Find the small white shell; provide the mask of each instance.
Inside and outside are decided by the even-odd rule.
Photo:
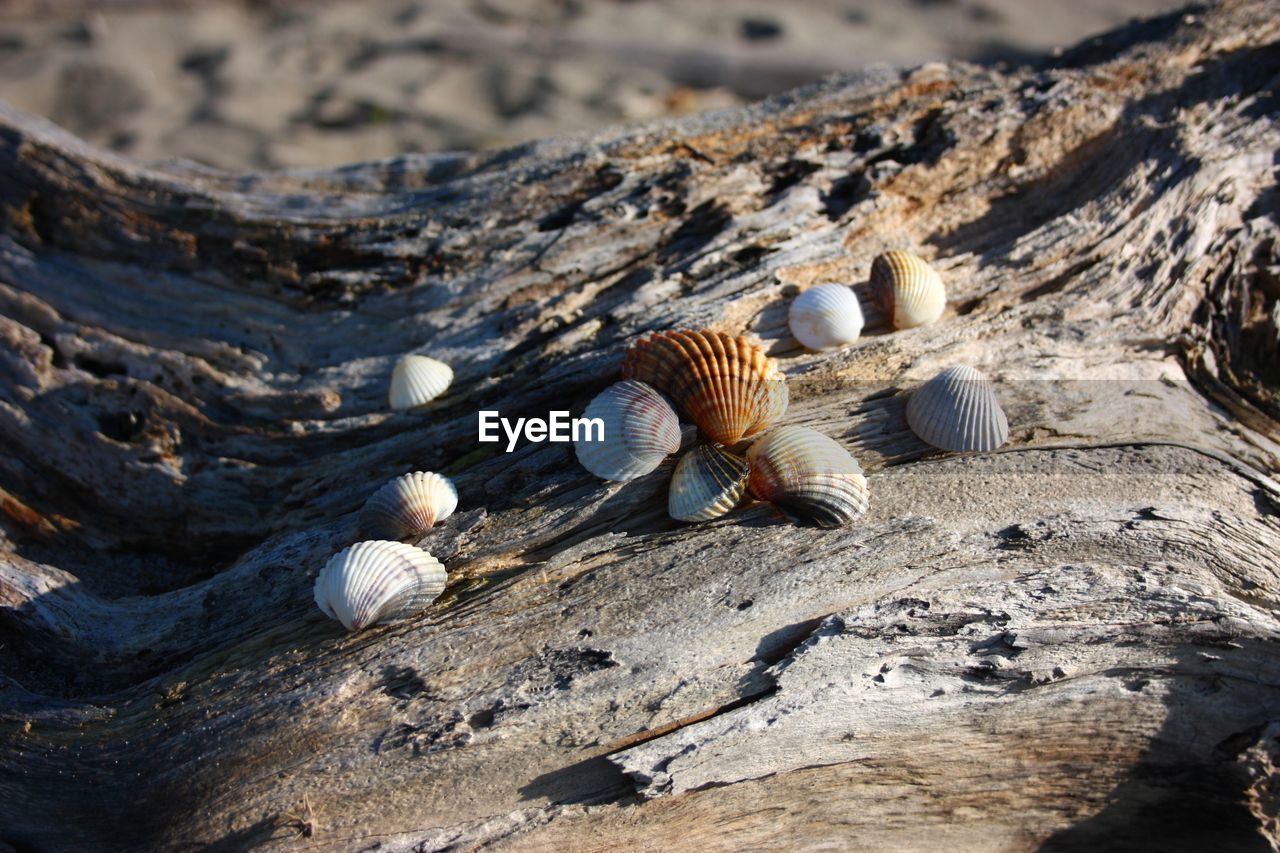
[[[1008,422],[995,394],[993,385],[982,373],[971,367],[962,365],[945,369],[913,393],[906,408],[906,418],[913,432],[925,442],[941,449],[958,452],[995,450],[1008,439]]]
[[[933,323],[941,317],[946,305],[946,292],[941,277],[925,260],[909,252],[896,250],[883,253],[873,260],[870,277],[871,290],[895,329],[906,329]]]
[[[440,595],[446,584],[446,570],[432,555],[424,550],[399,542],[372,540],[355,544],[334,555],[319,572],[314,587],[315,601],[325,615],[339,621],[350,631],[358,631],[372,624],[399,621],[420,610]]]
[[[746,491],[748,470],[747,460],[715,444],[701,444],[685,455],[677,465],[672,478],[669,494],[669,513],[672,518],[683,521],[707,521],[728,513],[739,503]]]
[[[361,529],[367,534],[378,538],[401,539],[420,535],[453,513],[457,506],[457,492],[452,482],[444,476],[431,472],[413,472],[391,480],[371,496],[362,510],[360,519]]]
[[[594,398],[584,411],[584,419],[598,418],[604,423],[603,441],[586,440],[597,437],[594,431],[586,428],[574,443],[578,460],[588,471],[605,480],[624,481],[635,479],[654,470],[666,456],[680,449],[681,434],[678,419],[673,409],[659,393],[645,383],[633,380],[624,380],[610,386]]]
[[[410,354],[402,357],[397,363],[392,374],[388,399],[393,410],[410,409],[424,405],[442,394],[452,384],[453,370],[445,363],[429,357]]]
[[[819,351],[839,348],[855,342],[859,337],[864,324],[864,319],[857,297],[850,288],[837,284],[820,284],[801,293],[791,304],[788,316],[789,327],[793,336],[805,347]]]

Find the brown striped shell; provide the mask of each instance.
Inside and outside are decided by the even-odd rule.
[[[673,474],[669,492],[668,510],[671,517],[683,521],[705,521],[714,519],[731,511],[745,495],[748,471],[747,460],[718,445],[709,443],[698,445],[681,459]]]
[[[666,393],[683,409],[704,434],[717,443],[730,446],[764,431],[777,422],[786,411],[788,400],[785,376],[761,348],[744,338],[707,330],[654,333],[642,338],[629,348],[622,370],[623,377],[644,382]]]
[[[812,429],[796,426],[784,426],[773,431],[750,446],[747,456],[750,467],[748,483],[750,492],[757,499],[773,503],[790,516],[825,527],[834,527],[848,523],[867,512],[869,497],[868,484],[860,466],[848,451],[836,441]]]
[[[941,277],[925,260],[909,252],[896,250],[878,255],[872,263],[870,282],[872,294],[895,329],[906,329],[933,323],[941,317],[946,305],[946,292]]]

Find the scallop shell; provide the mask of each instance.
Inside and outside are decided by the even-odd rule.
[[[995,450],[1008,439],[1008,422],[996,396],[992,383],[980,372],[972,367],[960,365],[945,369],[914,392],[906,407],[907,422],[915,434],[925,442],[941,449],[958,452]]]
[[[361,529],[369,535],[387,539],[402,539],[422,534],[454,512],[457,506],[457,492],[452,482],[442,475],[429,472],[413,472],[396,478],[387,483],[371,496],[364,506],[360,519]]]
[[[670,486],[668,507],[671,518],[683,521],[707,521],[728,513],[736,506],[745,494],[748,472],[748,460],[714,444],[700,444],[685,455],[676,466]]]
[[[622,371],[624,377],[643,381],[670,395],[687,413],[700,430],[717,443],[729,446],[767,429],[785,414],[788,398],[784,375],[762,349],[745,338],[704,330],[700,331],[677,331],[651,334],[634,343],[628,351]]]
[[[833,527],[850,522],[866,512],[869,498],[868,484],[860,466],[847,450],[834,440],[811,429],[795,426],[785,426],[771,432],[749,448],[749,491],[758,499],[771,502],[793,517],[814,522],[823,527]]]
[[[926,261],[909,252],[896,250],[884,253],[875,258],[871,267],[870,282],[872,292],[887,317],[891,318],[893,328],[907,329],[935,322],[941,317],[946,305],[946,291],[940,276]]]
[[[605,480],[624,481],[635,479],[654,470],[666,456],[678,450],[682,440],[677,414],[659,393],[641,381],[625,380],[614,384],[596,396],[586,408],[583,418],[597,418],[603,421],[603,441],[586,440],[596,435],[591,429],[584,430],[575,442],[575,450],[578,460],[588,471]]]
[[[410,354],[402,357],[396,364],[392,374],[389,393],[390,407],[395,410],[407,410],[424,405],[442,394],[452,382],[453,372],[449,365],[429,357]]]
[[[852,343],[858,339],[864,324],[864,318],[857,298],[850,288],[837,284],[820,284],[801,293],[791,304],[788,315],[789,326],[792,334],[802,345],[812,350],[823,350],[836,349]]]
[[[339,621],[350,631],[358,631],[370,625],[401,620],[423,608],[443,592],[446,582],[446,570],[432,555],[424,550],[399,542],[372,540],[355,544],[334,555],[318,574],[314,589],[316,603],[325,615]]]

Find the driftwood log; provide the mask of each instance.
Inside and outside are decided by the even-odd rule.
[[[139,164],[88,146],[44,121],[0,107],[0,839],[20,850],[288,848],[307,839],[319,849],[738,849],[746,847],[1275,849],[1280,840],[1280,625],[1278,428],[1280,18],[1271,2],[1229,2],[1131,26],[1062,54],[1048,67],[1004,72],[956,63],[840,79],[747,109],[490,153],[411,156],[323,172],[229,175],[185,163]],[[627,342],[646,330],[695,327],[756,334],[780,360],[792,390],[788,419],[837,436],[867,468],[873,504],[864,520],[834,532],[793,525],[757,504],[708,525],[679,525],[664,512],[670,465],[632,484],[603,484],[578,467],[567,444],[477,444],[478,409],[520,417],[575,410],[615,378]],[[413,468],[449,473],[461,491],[460,511],[422,540],[452,573],[442,601],[409,622],[348,636],[312,604],[311,582],[328,555],[356,539],[355,511],[382,481]],[[815,281],[862,283],[875,253],[909,246],[934,259],[949,285],[950,309],[936,326],[894,333],[873,322],[858,344],[832,355],[800,351],[785,329],[788,298]],[[932,452],[909,433],[902,412],[911,387],[944,366],[965,362],[995,377],[1013,429],[1009,445],[989,455]],[[405,351],[425,351],[454,365],[456,385],[423,413],[389,413],[384,401],[391,364]]]

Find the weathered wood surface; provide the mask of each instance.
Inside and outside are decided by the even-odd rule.
[[[323,173],[226,175],[179,163],[145,166],[93,149],[38,119],[0,108],[0,510],[0,839],[25,849],[288,848],[306,834],[317,849],[866,847],[1012,849],[1147,844],[1163,848],[1276,849],[1280,718],[1277,343],[1280,26],[1271,3],[1233,2],[1132,27],[1066,54],[1053,68],[1006,73],[964,65],[870,73],[734,112],[492,154],[412,156]],[[509,456],[475,442],[477,408],[523,417],[584,402],[614,377],[626,342],[647,329],[708,326],[759,335],[783,361],[794,399],[788,419],[835,434],[867,468],[874,497],[866,520],[836,532],[792,526],[758,505],[706,526],[682,526],[665,517],[665,469],[630,485],[603,485],[576,466],[566,445],[528,445]],[[355,537],[354,511],[385,478],[412,468],[444,470],[457,480],[462,509],[423,541],[452,571],[447,596],[419,619],[349,637],[313,607],[310,581],[326,557]],[[810,282],[863,280],[876,252],[911,245],[934,257],[950,285],[951,307],[938,326],[893,334],[879,328],[837,355],[800,352],[784,330],[787,299]],[[997,454],[962,458],[929,451],[907,432],[902,409],[911,384],[959,361],[998,377],[1013,436]],[[425,415],[387,413],[384,386],[395,356],[416,348],[451,362],[459,378]]]

